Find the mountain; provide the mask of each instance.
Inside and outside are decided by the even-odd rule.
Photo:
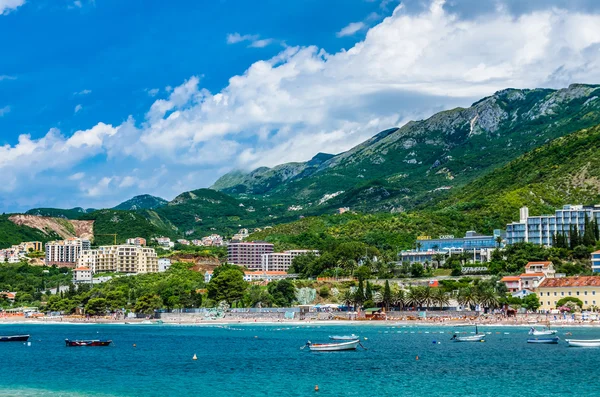
[[[410,122],[400,128],[393,128],[383,131],[372,138],[344,153],[315,159],[305,163],[290,163],[271,168],[262,167],[249,173],[235,171],[222,177],[212,187],[240,197],[261,198],[284,206],[301,207],[308,212],[325,212],[337,207],[348,206],[356,210],[397,212],[412,208],[423,203],[435,202],[447,196],[451,190],[461,187],[490,171],[549,141],[580,129],[600,124],[600,86],[594,85],[574,84],[562,90],[543,89],[506,89],[478,101],[468,108],[458,108],[438,113],[426,120]]]
[[[75,237],[91,238],[93,234],[93,222],[68,220],[63,218],[59,218],[43,217],[34,215],[18,214],[12,215],[4,215],[0,216],[0,249],[8,247],[12,245],[27,241],[37,241],[46,242],[51,240]]]
[[[26,214],[37,216],[57,218],[72,219],[78,219],[81,215],[97,211],[94,209],[84,209],[80,207],[76,207],[78,208],[68,209],[42,208],[38,208],[27,211]]]
[[[145,194],[147,195],[142,195],[136,196],[120,204],[112,209],[119,210],[130,210],[134,211],[141,210],[149,210],[158,208],[165,205],[169,202],[161,198]]]

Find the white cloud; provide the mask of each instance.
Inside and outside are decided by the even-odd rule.
[[[69,175],[69,180],[76,181],[83,179],[85,177],[85,173],[83,172],[80,172],[73,174],[70,176]]]
[[[160,90],[158,88],[154,88],[152,89],[147,89],[146,92],[147,92],[149,96],[154,97],[158,94]]]
[[[77,92],[74,93],[74,95],[87,95],[92,93],[92,91],[88,89],[84,89],[84,90]]]
[[[77,113],[82,110],[82,105],[80,104],[78,104],[75,106],[74,113]]]
[[[5,75],[0,75],[0,81],[5,80],[15,80],[16,78],[15,76]]]
[[[75,0],[73,3],[74,6],[78,8],[82,8],[82,2],[79,0]]]
[[[8,113],[9,111],[10,113],[10,106],[6,105],[8,106],[5,106],[1,108],[0,109],[0,117],[1,117]]]
[[[236,32],[237,33],[232,33],[227,35],[226,39],[228,44],[234,44],[246,41],[253,41],[258,39],[260,37],[257,35],[249,35],[251,34],[244,35],[240,35],[240,34]]]
[[[0,15],[5,15],[9,13],[11,11],[16,9],[24,4],[25,4],[25,0],[0,0]]]
[[[353,35],[359,31],[364,29],[368,26],[363,22],[354,22],[349,24],[343,28],[338,32],[336,34],[337,37],[342,37],[349,36]]]
[[[600,82],[600,36],[597,29],[600,24],[600,16],[555,8],[532,11],[517,17],[501,11],[463,19],[444,10],[441,1],[436,1],[424,12],[409,15],[401,5],[389,16],[368,31],[364,40],[333,55],[314,46],[286,48],[271,59],[255,62],[241,75],[231,77],[227,86],[216,93],[202,88],[200,77],[193,76],[152,104],[142,121],[130,119],[117,126],[101,124],[67,138],[54,129],[38,140],[23,134],[16,145],[0,146],[0,175],[5,175],[0,191],[17,191],[39,173],[52,171],[62,175],[85,160],[103,158],[87,174],[83,193],[100,199],[144,189],[161,196],[173,196],[181,191],[208,185],[226,168],[270,166],[284,162],[306,160],[319,151],[334,153],[346,150],[384,129],[455,106],[467,106],[473,101],[503,88],[564,87],[573,82]],[[133,168],[162,170],[149,175],[130,173]],[[137,179],[136,183],[123,179],[129,175]],[[124,183],[128,189],[114,189]]]
[[[275,42],[275,40],[271,38],[264,39],[260,39],[260,35],[249,35],[251,34],[241,35],[237,32],[235,33],[228,34],[226,40],[228,44],[235,44],[245,42],[251,42],[247,47],[254,48],[263,48]]]

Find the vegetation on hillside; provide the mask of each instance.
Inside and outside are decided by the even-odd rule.
[[[39,230],[26,226],[17,225],[9,220],[7,215],[0,215],[0,249],[6,248],[26,241],[39,241],[44,243],[46,242],[60,237],[53,233],[45,233]]]

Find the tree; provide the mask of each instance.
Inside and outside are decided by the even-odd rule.
[[[388,279],[386,280],[384,288],[383,297],[383,303],[386,309],[386,311],[389,311],[389,307],[391,302],[392,302],[392,294]]]
[[[85,306],[85,312],[91,315],[96,315],[105,314],[107,310],[107,303],[106,299],[102,298],[94,298],[89,300],[87,304]]]
[[[411,266],[410,270],[412,277],[422,277],[424,273],[424,269],[422,264],[418,263],[413,263]]]
[[[540,302],[538,297],[537,294],[532,293],[528,295],[522,299],[522,306],[526,309],[530,311],[537,311],[540,306]]]
[[[358,278],[360,282],[361,281],[367,280],[369,279],[371,275],[371,271],[369,267],[362,265],[364,266],[359,266],[354,272],[354,276]]]
[[[436,264],[436,268],[442,267],[441,266],[442,262],[444,261],[445,257],[442,253],[438,253],[434,254],[432,259],[434,260]]]
[[[366,300],[372,300],[373,296],[372,286],[371,285],[369,281],[366,281],[365,296]]]
[[[469,308],[477,303],[477,299],[472,287],[468,286],[469,287],[461,288],[459,291],[457,298],[458,303],[461,305]]]
[[[157,295],[144,295],[137,299],[136,306],[135,304],[134,311],[137,313],[149,314],[154,314],[154,311],[160,309],[163,304],[162,299]]]
[[[409,287],[408,291],[406,295],[406,303],[411,306],[416,310],[420,308],[423,302],[423,298],[422,287]]]
[[[392,301],[393,305],[397,306],[402,309],[405,307],[406,303],[406,292],[402,289],[398,289],[392,292]]]
[[[575,304],[581,308],[583,307],[583,303],[580,299],[573,297],[565,297],[557,301],[556,305],[557,309],[559,307],[564,306],[569,302],[571,302]]]
[[[291,280],[288,279],[284,279],[277,282],[272,282],[268,284],[268,290],[272,298],[273,302],[276,306],[283,307],[290,307],[295,299],[295,287]]]
[[[253,283],[247,290],[244,297],[244,301],[247,306],[254,307],[262,307],[271,305],[271,295],[262,287]]]
[[[355,309],[357,308],[356,307],[361,305],[365,300],[365,296],[364,292],[363,281],[359,279],[358,285],[355,292],[354,293],[353,301],[355,305]]]
[[[443,310],[444,306],[448,305],[450,300],[448,294],[441,288],[435,288],[432,294],[432,300],[438,307],[439,305],[440,310]]]
[[[225,301],[230,305],[242,299],[247,288],[247,283],[243,278],[243,273],[234,269],[229,269],[219,273],[217,276],[212,278],[207,287],[208,297],[216,302]]]

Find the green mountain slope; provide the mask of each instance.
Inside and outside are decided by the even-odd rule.
[[[40,208],[32,209],[26,212],[26,214],[30,215],[50,217],[56,218],[73,219],[78,219],[80,216],[96,211],[95,209],[84,209],[80,207],[76,207],[78,208],[68,209],[44,208]]]
[[[460,187],[519,156],[551,140],[582,128],[586,128],[600,123],[600,86],[576,84],[561,90],[540,89],[528,90],[506,89],[479,101],[468,108],[459,108],[438,113],[424,121],[411,122],[400,128],[386,130],[351,150],[324,160],[313,166],[303,163],[285,164],[271,169],[261,168],[248,174],[238,172],[224,176],[213,186],[225,192],[252,197],[268,196],[268,200],[288,206],[300,206],[309,211],[329,211],[334,207],[349,206],[355,209],[370,211],[399,211],[412,208],[423,202],[437,201],[447,195],[450,190]]]
[[[140,210],[150,210],[158,208],[167,205],[168,201],[158,197],[150,195],[140,195],[132,198],[120,204],[112,209],[119,210],[131,210],[135,211]]]
[[[6,248],[26,241],[39,241],[44,243],[46,242],[60,237],[54,233],[48,232],[46,233],[37,229],[23,225],[18,225],[9,220],[9,215],[0,215],[0,249]]]

